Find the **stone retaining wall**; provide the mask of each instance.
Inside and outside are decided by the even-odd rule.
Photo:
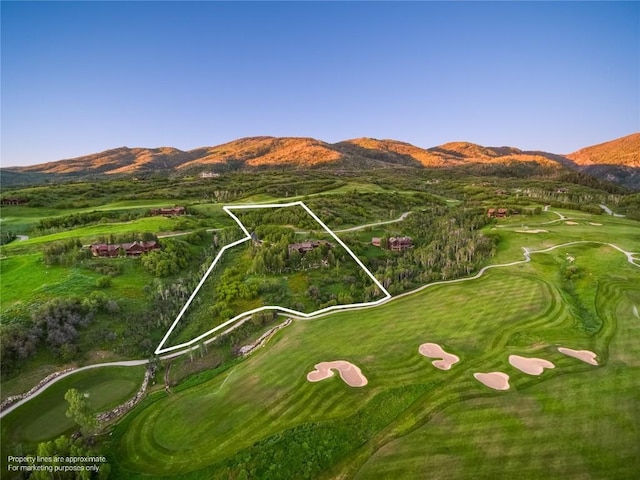
[[[147,385],[149,384],[149,380],[155,372],[155,368],[148,368],[144,373],[144,378],[142,381],[142,385],[134,397],[128,401],[107,412],[99,413],[95,418],[101,423],[110,421],[123,415],[137,405],[144,396],[147,390]]]
[[[277,331],[291,324],[292,320],[293,319],[289,318],[284,322],[274,327],[266,332],[261,336],[253,343],[242,347],[239,349],[239,353],[241,356],[245,356],[253,352],[253,351],[266,343],[269,337],[273,335]]]
[[[48,383],[59,376],[67,373],[76,369],[75,367],[71,367],[61,371],[55,372],[47,376],[43,379],[35,386],[31,389],[25,393],[8,397],[0,404],[0,412],[17,402],[32,395],[39,390]]]
[[[96,417],[99,423],[108,422],[123,415],[132,409],[136,404],[140,402],[145,395],[149,380],[155,374],[155,368],[149,366],[146,370],[144,378],[140,389],[133,398],[121,405],[107,412],[100,413]]]

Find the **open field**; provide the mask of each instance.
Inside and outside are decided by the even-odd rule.
[[[566,249],[534,255],[531,263],[487,272],[481,279],[433,287],[374,309],[341,313],[309,321],[299,321],[272,339],[270,346],[215,378],[167,397],[158,393],[126,419],[117,430],[111,447],[116,457],[119,478],[138,478],[137,471],[155,475],[193,472],[181,478],[233,478],[243,470],[262,478],[289,478],[293,472],[301,472],[299,477],[359,475],[363,478],[387,465],[388,475],[419,474],[423,457],[441,472],[473,473],[482,454],[491,458],[482,473],[497,474],[499,464],[503,478],[518,476],[526,455],[532,458],[529,478],[545,478],[544,473],[561,469],[563,457],[571,468],[562,471],[572,477],[595,476],[609,470],[618,479],[639,468],[637,450],[638,441],[637,422],[639,345],[630,331],[639,331],[631,308],[640,301],[637,269],[620,253],[606,246],[585,245],[569,247],[583,273],[578,300],[567,294],[557,276],[566,260]],[[354,390],[335,377],[313,385],[304,378],[316,363],[343,359],[358,365],[370,384]],[[417,352],[419,344],[433,341],[461,359],[450,371],[439,371]],[[508,365],[509,354],[534,356],[552,361],[557,367],[533,378]],[[489,390],[473,378],[474,371],[508,371],[512,388],[504,393]],[[596,351],[601,366],[594,367],[558,353],[557,345]],[[596,330],[587,332],[578,301],[600,322]],[[420,450],[432,427],[438,440]],[[458,436],[447,437],[448,425],[457,425]],[[599,461],[589,458],[590,452],[603,448]],[[490,428],[493,433],[485,448],[482,437]],[[567,430],[555,435],[560,417]],[[583,435],[585,424],[600,437]],[[534,448],[534,439],[545,439],[544,448]],[[526,438],[527,425],[535,425],[535,434]],[[551,451],[558,460],[549,464],[546,460]],[[395,443],[409,441],[407,449]]]
[[[81,227],[51,234],[33,237],[23,241],[13,242],[3,247],[6,253],[12,253],[17,250],[24,250],[31,246],[44,244],[49,242],[73,239],[80,239],[83,243],[87,244],[97,240],[99,236],[107,237],[110,235],[119,235],[134,232],[149,232],[156,233],[164,231],[173,231],[175,223],[180,219],[157,216],[153,217],[147,217],[127,222],[120,222],[106,223]]]
[[[14,230],[19,233],[27,232],[29,228],[35,225],[42,219],[53,218],[72,214],[99,211],[120,211],[143,212],[152,208],[174,205],[175,204],[180,205],[189,201],[187,200],[134,200],[118,201],[96,206],[77,208],[68,208],[64,209],[47,207],[13,206],[2,206],[0,215],[2,219],[2,227],[10,230]]]
[[[522,258],[522,247],[532,250],[536,250],[563,243],[588,240],[613,243],[626,250],[640,253],[640,229],[637,221],[600,215],[564,210],[564,214],[571,218],[575,218],[579,215],[578,225],[567,225],[564,220],[548,224],[546,220],[534,216],[525,222],[522,218],[512,217],[505,219],[499,219],[497,225],[488,225],[484,231],[498,234],[501,238],[496,256],[492,259],[490,263],[499,263],[511,261],[518,258]],[[528,229],[535,230],[543,229],[548,231],[528,234],[521,231]],[[600,223],[603,225],[592,225],[592,223]]]
[[[42,393],[2,418],[2,451],[3,463],[7,454],[16,454],[6,450],[13,444],[20,444],[26,449],[33,446],[38,442],[51,439],[63,434],[70,434],[76,426],[73,420],[64,416],[69,404],[64,399],[64,393],[73,387],[84,393],[88,393],[92,407],[98,412],[109,410],[131,398],[140,387],[145,369],[141,367],[107,367],[83,371],[67,377],[54,384]]]

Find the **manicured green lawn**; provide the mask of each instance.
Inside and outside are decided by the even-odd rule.
[[[451,478],[468,477],[482,457],[490,459],[480,472],[482,477],[516,478],[522,469],[531,478],[548,478],[560,472],[565,458],[568,478],[597,477],[609,468],[617,479],[640,468],[633,450],[638,444],[638,379],[638,359],[637,320],[631,314],[633,302],[640,303],[639,270],[609,246],[582,245],[533,256],[532,263],[490,271],[479,280],[436,286],[373,309],[341,313],[309,321],[299,321],[272,339],[270,345],[214,379],[166,397],[162,394],[129,417],[118,430],[112,447],[120,477],[139,478],[135,471],[153,475],[195,472],[184,478],[234,478],[242,468],[269,469],[259,458],[287,450],[291,454],[280,461],[289,464],[300,461],[295,455],[302,426],[311,446],[329,431],[348,447],[329,451],[326,476],[352,475],[408,478],[420,477],[422,466],[451,465]],[[573,305],[559,283],[559,269],[569,251],[584,274],[580,282],[581,299],[603,324],[594,336],[582,331]],[[316,362],[345,359],[359,366],[370,383],[362,389],[347,387],[337,376],[318,383],[308,383],[305,377]],[[423,342],[436,342],[462,359],[451,371],[439,371],[416,351]],[[512,368],[506,361],[511,353],[550,359],[556,367],[535,378]],[[350,432],[340,428],[360,410],[381,420],[363,442],[349,443]],[[511,390],[502,393],[488,389],[473,378],[473,372],[506,371],[511,377]],[[594,367],[558,353],[557,344],[596,351],[601,366]],[[366,410],[382,400],[381,394],[404,400],[401,408]],[[594,459],[591,454],[600,448],[604,452]],[[557,424],[567,429],[556,435]],[[490,435],[485,446],[482,435]],[[452,428],[456,435],[445,436]]]
[[[44,207],[14,206],[2,206],[1,210],[2,226],[10,230],[14,230],[19,233],[25,233],[32,226],[38,223],[41,219],[48,218],[53,218],[76,213],[99,211],[125,210],[138,211],[164,206],[183,205],[188,200],[126,200],[108,203],[103,205],[79,208],[74,208],[64,209]]]
[[[97,412],[107,411],[123,403],[133,396],[139,390],[144,374],[144,366],[135,367],[103,367],[79,372],[58,381],[39,395],[2,418],[2,455],[9,454],[7,449],[19,444],[24,448],[42,441],[51,439],[63,434],[68,434],[76,429],[75,423],[65,415],[68,405],[64,398],[65,392],[73,387],[84,393],[88,393],[92,408]]]
[[[501,240],[498,246],[498,253],[489,263],[503,263],[523,258],[522,253],[523,246],[533,251],[568,242],[588,240],[613,243],[626,250],[634,252],[640,252],[640,227],[637,221],[603,215],[593,215],[583,212],[567,211],[561,211],[568,217],[574,220],[567,220],[578,224],[567,224],[565,220],[547,223],[549,220],[532,217],[526,220],[519,218],[498,219],[497,224],[485,227],[486,232],[499,235]],[[532,233],[519,232],[519,230],[546,230],[546,232]],[[555,215],[552,220],[560,218]]]
[[[150,232],[154,233],[173,230],[173,225],[177,220],[174,218],[170,218],[157,216],[141,218],[130,222],[119,222],[91,225],[68,230],[62,232],[46,235],[32,237],[25,241],[13,242],[5,246],[7,253],[13,250],[60,240],[79,239],[85,243],[89,243],[96,240],[100,236],[118,235],[128,233]]]

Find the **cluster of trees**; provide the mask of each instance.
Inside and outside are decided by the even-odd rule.
[[[4,245],[11,242],[17,238],[15,234],[13,232],[7,231],[3,231],[1,232],[0,233],[0,245]]]
[[[42,250],[44,263],[48,265],[54,265],[71,266],[76,265],[84,260],[92,257],[91,251],[82,247],[82,243],[77,239],[70,239],[70,240],[54,242],[45,245]]]
[[[250,226],[255,225],[257,230],[261,225],[291,225],[299,228],[311,230],[320,228],[317,222],[301,207],[291,207],[287,208],[255,209],[243,211],[236,213],[239,219],[246,225]]]
[[[629,195],[622,198],[617,202],[617,204],[621,213],[625,214],[628,218],[636,220],[640,220],[640,193],[637,194]]]
[[[96,243],[116,244],[137,241],[147,241],[158,240],[157,236],[151,232],[141,232],[137,233],[126,233],[118,235],[111,234],[107,236],[103,235],[97,237]]]
[[[394,192],[359,192],[355,190],[344,195],[327,195],[315,197],[307,201],[307,205],[328,225],[334,227],[342,225],[358,225],[370,220],[382,219],[392,219],[397,217],[402,213],[418,207],[425,207],[433,205],[444,205],[444,201],[427,193],[417,192],[410,195],[405,195]]]
[[[251,263],[250,272],[260,274],[281,274],[287,272],[293,272],[312,269],[321,267],[328,268],[337,266],[346,260],[346,252],[341,248],[335,248],[328,243],[323,243],[312,250],[304,253],[294,250],[290,252],[288,248],[290,244],[297,243],[294,231],[288,228],[269,225],[259,225],[255,231],[256,236],[262,241],[258,244],[253,244],[250,251]]]
[[[419,285],[439,280],[446,280],[470,274],[486,259],[495,254],[498,237],[481,233],[480,229],[490,221],[483,209],[449,208],[437,206],[421,212],[415,212],[404,221],[401,227],[413,237],[414,247],[402,252],[385,251],[384,255],[367,258],[368,266],[385,287],[393,294],[401,292]]]
[[[192,256],[192,253],[188,243],[184,241],[175,239],[168,239],[163,242],[162,249],[158,250],[154,250],[142,256],[140,260],[141,266],[156,277],[164,277],[176,274],[187,266]]]
[[[102,292],[93,292],[84,299],[74,298],[58,298],[50,300],[33,313],[29,322],[21,322],[7,323],[0,325],[1,362],[0,367],[3,376],[8,375],[24,361],[36,354],[39,348],[44,347],[56,357],[65,362],[73,360],[79,354],[79,331],[91,322],[95,313],[102,311],[113,314],[119,310],[118,302],[110,299]]]
[[[46,442],[39,443],[36,450],[36,454],[30,457],[51,458],[52,462],[46,462],[47,465],[51,465],[52,467],[68,465],[71,463],[64,460],[67,457],[76,457],[92,458],[103,457],[100,453],[87,446],[85,441],[82,439],[73,440],[64,434],[56,439]],[[110,464],[105,462],[87,462],[81,465],[93,465],[97,463],[100,468],[98,472],[85,470],[81,471],[64,471],[60,470],[53,473],[43,470],[34,470],[28,478],[35,480],[49,480],[54,478],[57,480],[100,480],[109,478],[111,470]],[[43,461],[34,461],[33,466],[42,465]],[[61,459],[54,461],[54,458]]]
[[[119,222],[130,221],[143,216],[143,212],[123,212],[115,210],[109,210],[105,211],[97,211],[77,213],[54,217],[43,218],[33,227],[36,232],[40,234],[49,233],[56,230],[71,228],[97,223]]]

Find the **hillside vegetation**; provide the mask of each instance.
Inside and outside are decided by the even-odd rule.
[[[635,188],[640,188],[640,156],[640,134],[634,134],[607,143],[585,148],[565,156],[539,151],[524,151],[510,146],[488,147],[466,142],[452,142],[427,149],[390,139],[357,138],[332,144],[311,138],[285,137],[248,137],[211,147],[205,147],[184,151],[169,147],[151,148],[134,148],[122,147],[85,156],[25,167],[2,169],[3,183],[7,184],[40,181],[43,175],[52,175],[58,178],[68,178],[107,175],[137,175],[153,172],[170,172],[181,175],[204,171],[218,173],[240,170],[275,168],[317,169],[408,168],[460,168],[472,165],[504,165],[523,164],[562,170],[566,168],[588,173]]]

